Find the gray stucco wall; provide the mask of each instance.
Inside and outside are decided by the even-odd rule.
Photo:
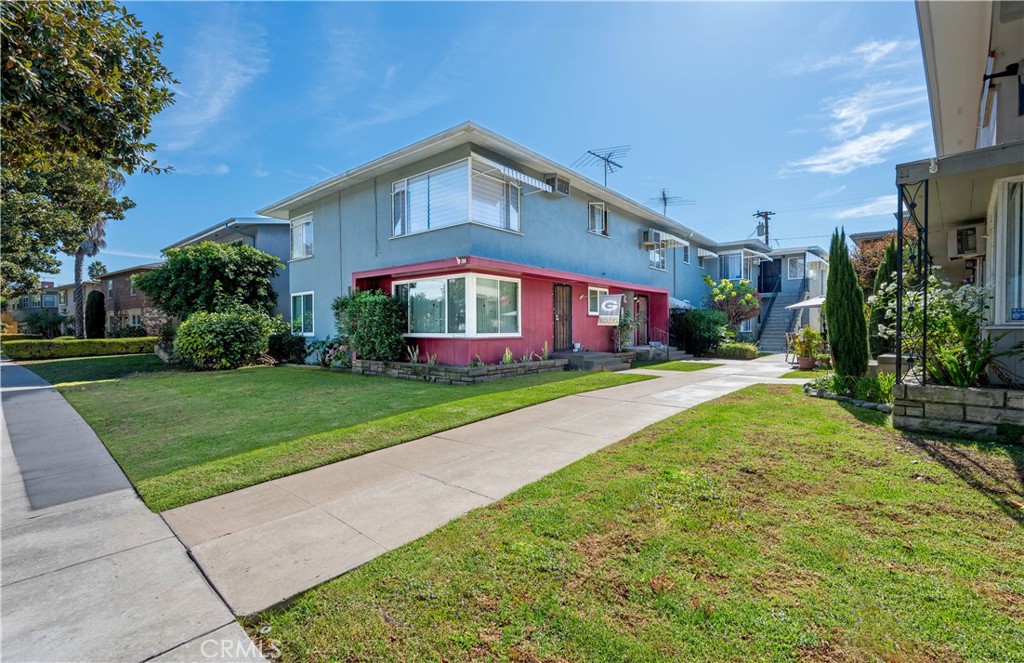
[[[278,296],[278,306],[276,312],[284,316],[284,320],[290,320],[289,275],[287,267],[290,252],[289,235],[289,228],[285,226],[270,226],[262,225],[257,227],[254,243],[256,248],[279,258],[285,263],[285,268],[280,271],[277,276],[271,279],[271,284]]]
[[[330,309],[332,301],[350,288],[353,272],[470,255],[669,289],[672,296],[699,304],[708,288],[703,282],[704,271],[697,265],[696,246],[691,246],[691,264],[683,263],[681,249],[668,249],[665,271],[650,268],[647,250],[640,250],[639,232],[649,227],[645,221],[609,207],[609,237],[588,232],[588,203],[601,201],[574,189],[571,197],[559,198],[537,193],[522,196],[520,233],[514,233],[476,224],[465,224],[392,239],[392,211],[391,194],[393,182],[467,157],[472,151],[500,162],[508,162],[466,144],[382,177],[350,187],[339,194],[331,194],[308,207],[296,210],[293,219],[312,213],[314,257],[290,262],[288,293],[314,292],[314,335],[319,338],[335,333]],[[540,178],[543,174],[524,170],[527,174]]]

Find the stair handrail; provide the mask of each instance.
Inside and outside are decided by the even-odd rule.
[[[791,313],[789,328],[790,334],[798,331],[797,327],[799,326],[799,318],[802,314],[802,309],[793,309]],[[800,286],[799,293],[799,298],[798,302],[809,298],[810,293],[808,289],[809,281],[808,276],[805,274]]]
[[[763,335],[765,324],[769,318],[777,298],[781,291],[781,284],[782,280],[780,275],[780,278],[776,280],[775,286],[771,294],[771,299],[768,304],[762,312],[759,321],[757,337],[755,342],[759,344]]]
[[[652,325],[649,325],[649,341],[652,340],[663,343],[667,359],[668,357],[670,342],[670,337],[669,332]]]

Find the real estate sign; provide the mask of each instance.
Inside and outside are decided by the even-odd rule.
[[[601,326],[617,326],[619,323],[622,298],[621,294],[613,295],[600,295],[598,325]]]

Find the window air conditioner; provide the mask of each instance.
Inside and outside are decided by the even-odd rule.
[[[661,243],[661,235],[660,231],[654,230],[640,230],[640,246],[644,249],[657,248]]]

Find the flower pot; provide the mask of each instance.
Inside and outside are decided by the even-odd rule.
[[[817,360],[813,357],[804,357],[800,356],[802,357],[798,357],[798,365],[800,370],[810,370],[814,369]]]

